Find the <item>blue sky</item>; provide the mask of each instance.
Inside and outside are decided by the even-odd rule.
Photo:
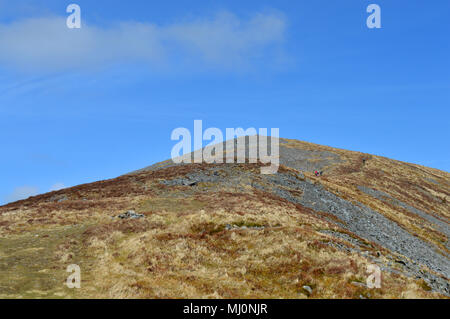
[[[280,128],[280,136],[379,155],[449,171],[450,167],[450,50],[449,31],[450,1],[434,1],[255,1],[80,1],[0,0],[0,204],[53,189],[114,177],[168,158],[175,142],[170,140],[171,131],[178,127],[193,128],[193,120],[202,119],[204,127]],[[68,29],[65,24],[67,6],[75,2],[81,7],[82,29]],[[381,8],[382,29],[368,29],[366,6],[376,2]]]

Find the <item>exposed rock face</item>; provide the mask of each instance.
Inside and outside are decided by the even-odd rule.
[[[359,203],[355,205],[327,191],[321,186],[308,181],[299,180],[287,177],[282,174],[278,174],[268,178],[275,185],[280,184],[295,190],[302,189],[303,195],[299,198],[293,198],[284,191],[275,187],[275,193],[288,200],[293,201],[317,211],[330,213],[342,221],[339,225],[343,228],[371,242],[377,243],[381,246],[408,258],[412,262],[405,262],[406,270],[412,275],[422,277],[420,270],[421,265],[425,265],[433,271],[450,279],[450,263],[449,254],[442,250],[438,249],[414,236],[394,222],[377,212]],[[435,275],[428,275],[424,277],[431,286],[438,290],[450,294],[449,282]],[[446,231],[444,235],[448,235],[448,226],[423,212],[422,214],[439,223]]]
[[[160,181],[166,185],[196,185],[203,182],[213,183],[220,187],[224,187],[249,185],[255,188],[319,212],[325,212],[336,217],[339,221],[325,217],[330,223],[335,223],[344,229],[370,242],[375,243],[389,250],[407,258],[403,261],[404,271],[412,276],[422,278],[427,281],[430,286],[439,291],[446,294],[450,293],[449,282],[441,277],[450,278],[450,261],[448,253],[416,237],[399,225],[378,212],[371,209],[360,203],[352,203],[339,197],[328,191],[321,185],[305,178],[303,174],[295,172],[273,174],[273,175],[244,174],[233,171],[233,166],[226,166],[219,168],[211,168],[188,173],[185,177]],[[416,209],[411,206],[405,204],[400,207],[406,207],[420,213],[421,217],[425,216],[446,230],[445,235],[448,236],[448,225],[443,222]],[[421,266],[425,266],[437,274],[421,272]],[[388,194],[370,190],[369,195],[379,194],[391,198]],[[365,243],[355,242],[360,252],[364,247]],[[301,191],[301,196],[296,195],[292,193]]]
[[[430,214],[429,214],[418,209],[399,200],[384,192],[376,190],[366,187],[362,186],[358,186],[358,189],[382,201],[391,203],[396,206],[403,208],[410,212],[419,216],[425,220],[431,223],[436,227],[443,233],[448,237],[450,236],[450,228],[449,223],[439,219]],[[446,246],[449,250],[450,248],[448,240],[446,243]]]

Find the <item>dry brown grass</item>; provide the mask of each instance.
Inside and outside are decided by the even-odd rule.
[[[331,230],[343,233],[363,242],[365,240],[336,226],[333,221],[338,222],[334,216],[293,204],[272,194],[246,187],[242,192],[235,189],[216,189],[210,185],[199,185],[200,191],[187,194],[185,186],[173,187],[162,185],[158,181],[186,175],[189,171],[207,168],[205,163],[138,173],[41,195],[0,207],[0,297],[125,298],[415,298],[430,298],[443,297],[430,291],[426,283],[393,273],[382,272],[382,289],[369,289],[360,284],[365,282],[367,265],[373,261],[369,258],[379,252],[384,256],[391,253],[372,243],[367,243],[368,257],[334,248],[333,243],[352,248],[351,243],[323,234],[321,230]],[[339,155],[344,162],[327,169],[327,174],[319,178],[306,171],[305,176],[345,199],[371,207],[423,239],[442,248],[445,238],[435,229],[407,211],[373,198],[357,189],[360,184],[383,191],[402,201],[447,221],[449,217],[449,173],[361,153],[345,151],[298,141],[289,141],[288,146],[330,151]],[[64,286],[65,268],[69,263],[79,263],[82,269],[82,290],[70,290]],[[110,217],[128,209],[134,209],[146,217],[138,220],[122,220]],[[235,169],[259,171],[260,164],[242,165]],[[247,227],[227,231],[226,224]],[[312,295],[302,288],[309,285],[313,290]],[[293,169],[281,167],[280,171],[289,172]],[[264,226],[263,230],[250,228],[254,226]],[[301,196],[301,192],[293,192],[293,196]],[[58,202],[64,196],[67,200]]]
[[[202,298],[207,297],[230,298],[303,298],[308,297],[302,287],[308,285],[313,288],[312,298],[359,298],[359,295],[383,298],[395,298],[408,291],[413,291],[417,296],[426,297],[434,296],[417,285],[409,287],[413,281],[405,277],[383,274],[383,288],[373,290],[352,285],[352,281],[366,281],[365,269],[369,261],[356,254],[347,254],[327,245],[330,238],[317,232],[316,228],[327,228],[326,223],[298,212],[295,207],[279,208],[278,202],[271,205],[252,202],[254,209],[250,211],[241,207],[242,214],[235,214],[224,210],[204,211],[178,216],[165,211],[148,216],[151,223],[165,225],[144,232],[127,235],[112,228],[106,238],[104,228],[99,236],[90,236],[88,250],[99,257],[93,272],[94,276],[103,278],[98,289],[108,297],[119,298],[139,297],[144,298]],[[228,231],[222,225],[242,223],[244,221],[250,225],[267,225],[264,230],[241,229]]]

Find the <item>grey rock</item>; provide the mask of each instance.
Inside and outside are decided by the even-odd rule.
[[[60,195],[53,195],[50,199],[50,201],[55,202],[59,202],[57,203],[67,201],[68,199],[67,195],[63,194],[58,194]]]
[[[363,186],[358,186],[358,189],[369,195],[378,199],[384,202],[387,202],[404,209],[414,214],[419,216],[430,223],[434,225],[437,229],[443,233],[448,237],[450,237],[450,227],[447,222],[441,220],[432,215],[405,203],[384,192],[367,187]],[[450,248],[447,241],[447,248]]]
[[[117,217],[121,219],[130,219],[128,218],[135,219],[145,217],[145,215],[136,213],[134,210],[128,210],[128,211],[118,215]]]

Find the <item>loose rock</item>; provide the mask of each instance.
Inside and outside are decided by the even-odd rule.
[[[134,210],[128,210],[128,211],[118,215],[117,217],[123,219],[129,219],[127,218],[135,219],[145,217],[145,215],[136,213]]]

